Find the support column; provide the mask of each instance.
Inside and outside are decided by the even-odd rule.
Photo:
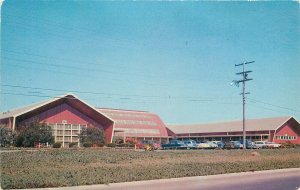
[[[13,117],[12,128],[13,133],[15,130],[15,125],[16,119],[17,118]]]

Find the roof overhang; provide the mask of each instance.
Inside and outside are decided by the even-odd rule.
[[[10,116],[11,117],[18,118],[16,119],[23,120],[29,118],[40,113],[48,110],[64,103],[65,103],[79,111],[85,115],[105,126],[112,124],[114,124],[112,120],[101,113],[96,109],[95,108],[79,98],[72,94],[68,94],[60,97],[56,97],[50,100],[44,102],[35,106],[29,108],[23,111]]]

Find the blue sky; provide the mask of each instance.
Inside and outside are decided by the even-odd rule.
[[[167,123],[200,123],[242,119],[241,89],[230,85],[231,81],[241,77],[234,74],[242,69],[234,66],[242,62],[255,60],[255,63],[247,65],[246,69],[254,71],[249,76],[255,80],[247,83],[246,89],[251,92],[247,99],[246,118],[273,117],[291,115],[300,121],[300,98],[299,94],[300,80],[300,53],[300,32],[299,2],[172,2],[102,1],[5,1],[2,6],[1,29],[1,112],[36,102],[55,96],[71,92],[93,105],[100,107],[145,110],[157,113]]]

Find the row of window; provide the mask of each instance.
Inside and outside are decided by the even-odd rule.
[[[73,138],[69,137],[56,137],[56,142],[78,142],[78,137],[71,137]]]
[[[118,124],[131,125],[144,125],[157,126],[157,123],[153,121],[144,121],[128,120],[116,120],[117,125]]]
[[[122,134],[122,132],[130,134],[160,134],[160,131],[157,129],[143,129],[129,128],[131,129],[125,128],[114,128],[114,130],[119,131],[117,130],[121,131],[123,131],[119,133]],[[117,131],[116,133],[118,133]]]
[[[55,138],[55,142],[62,142],[64,147],[64,143],[73,142],[78,142],[78,135],[81,133],[82,129],[86,128],[88,126],[85,124],[73,124],[61,123],[57,123],[55,124],[48,124],[52,129],[52,133]]]
[[[284,135],[286,136],[276,136],[276,139],[281,140],[296,140],[296,136],[288,136]]]
[[[53,130],[53,135],[56,136],[64,136],[62,135],[69,136],[67,135],[72,136],[70,135],[75,136],[79,134],[79,130],[74,131],[70,132],[72,131],[67,131],[61,130],[57,131]]]
[[[111,113],[104,113],[108,116],[110,116],[114,117],[112,116],[121,117],[128,117],[141,118],[145,118],[152,119],[153,117],[153,116],[141,114],[136,114],[120,113],[113,113],[109,112]]]
[[[72,124],[47,124],[54,130],[81,130],[86,127],[86,125]]]

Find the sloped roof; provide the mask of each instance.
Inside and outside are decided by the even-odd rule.
[[[60,98],[57,98],[59,97],[55,98],[54,98],[37,103],[32,104],[19,108],[0,113],[0,119],[8,118],[12,117],[16,117],[22,114],[30,111],[47,104],[52,102]]]
[[[19,108],[9,111],[0,113],[0,119],[3,119],[13,117],[17,117],[31,112],[35,112],[38,110],[42,111],[41,110],[41,108],[46,107],[46,105],[53,104],[56,102],[58,102],[64,99],[68,101],[69,103],[74,102],[73,105],[76,109],[80,109],[79,108],[83,110],[88,114],[93,115],[101,115],[102,119],[104,117],[106,117],[101,113],[94,107],[90,105],[84,101],[80,99],[76,96],[70,93],[65,94],[67,95],[57,96],[59,97],[54,97],[50,99],[37,103],[32,104],[24,107]],[[80,107],[76,104],[81,101],[81,105],[83,105],[86,107]],[[108,118],[105,119],[110,120],[109,122],[112,122],[112,120]]]
[[[105,108],[98,108],[98,111],[109,118],[114,121],[114,130],[117,131],[123,131],[129,136],[139,136],[160,137],[167,137],[168,135],[165,124],[162,121],[158,115],[146,111],[130,110],[115,109]]]
[[[226,122],[211,123],[203,124],[193,124],[171,125],[167,125],[168,130],[169,129],[176,134],[182,134],[201,133],[205,133],[226,132],[237,132],[242,131],[242,127],[243,125],[242,121],[230,121]],[[290,119],[292,118],[291,116],[288,116],[284,117],[267,118],[257,119],[252,119],[246,120],[246,130],[249,131],[262,131],[275,130],[282,126],[285,123]]]

